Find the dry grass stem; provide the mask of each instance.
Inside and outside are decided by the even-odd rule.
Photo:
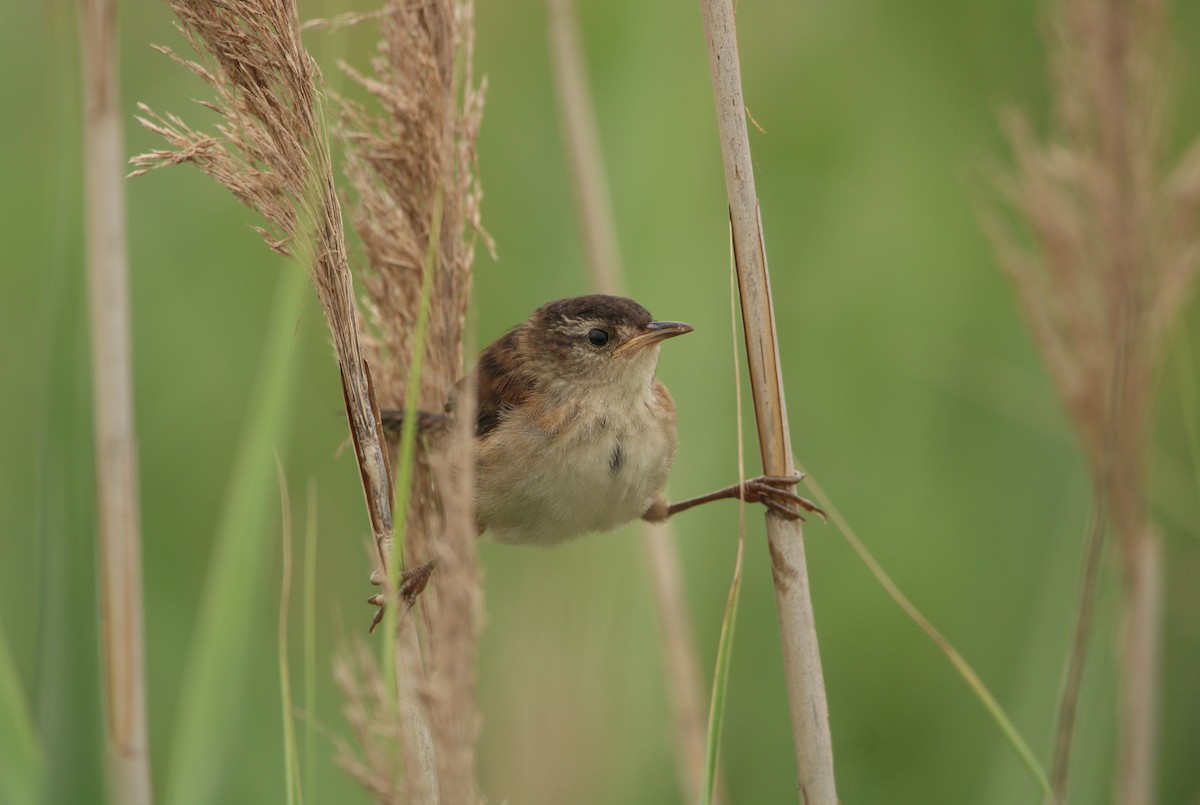
[[[1095,607],[1094,601],[1100,569],[1106,513],[1104,508],[1102,491],[1098,488],[1094,490],[1093,508],[1084,545],[1083,565],[1080,575],[1079,596],[1072,633],[1072,644],[1069,651],[1058,704],[1057,723],[1051,768],[1050,793],[1052,802],[1063,802],[1066,794],[1072,745],[1078,705],[1078,696],[1081,689]]]
[[[775,475],[792,474],[794,468],[766,258],[748,138],[732,0],[701,0],[700,7],[706,35],[726,180],[745,339],[764,473]],[[816,805],[835,805],[837,800],[828,712],[804,554],[803,534],[799,523],[767,513],[766,521],[798,771],[800,801]]]
[[[118,89],[116,4],[111,0],[84,0],[81,26],[85,96],[84,141],[89,297],[94,395],[99,544],[98,548],[101,636],[104,669],[109,799],[133,805],[152,802],[147,732],[137,444],[134,423],[123,163],[124,150]]]
[[[599,138],[599,131],[587,79],[582,48],[572,0],[546,0],[549,19],[549,40],[563,136],[569,161],[569,171],[575,196],[579,222],[592,283],[599,293],[620,294],[624,281],[613,209]]]
[[[381,39],[367,75],[347,66],[345,71],[375,99],[379,112],[343,99],[338,134],[346,149],[346,174],[354,191],[352,222],[361,239],[368,265],[364,277],[369,328],[362,334],[369,361],[377,368],[376,385],[383,406],[402,409],[416,376],[414,350],[423,349],[416,400],[419,410],[441,412],[463,371],[462,346],[474,259],[475,236],[481,232],[475,144],[482,114],[483,89],[473,77],[473,6],[456,0],[388,3],[379,19]],[[482,602],[473,510],[473,389],[458,388],[455,430],[444,439],[415,451],[404,537],[404,562],[409,568],[436,559],[437,574],[420,599],[424,640],[418,644],[418,619],[401,618],[396,665],[409,689],[401,688],[400,733],[405,736],[414,691],[427,718],[428,752],[407,737],[406,764],[431,764],[436,789],[412,792],[417,801],[478,802],[475,749],[481,724],[475,703],[475,657]],[[365,756],[362,766],[382,781],[393,771],[394,761],[378,754]],[[427,283],[426,329],[421,334],[423,288]]]
[[[623,294],[623,271],[595,116],[584,68],[583,54],[571,0],[549,0],[550,40],[563,133],[592,286],[598,293]],[[675,735],[675,751],[679,784],[686,801],[695,802],[699,796],[705,756],[705,709],[699,661],[684,597],[681,564],[671,525],[667,522],[660,524],[643,523],[643,544],[662,636],[663,653]]]
[[[1042,143],[1022,117],[1010,116],[1007,127],[1017,167],[1000,185],[1021,219],[1021,227],[1009,226],[994,214],[987,222],[1002,264],[1011,277],[1032,332],[1086,452],[1113,526],[1125,590],[1118,779],[1119,800],[1133,805],[1154,802],[1155,687],[1158,676],[1157,623],[1150,619],[1162,590],[1152,560],[1161,550],[1147,514],[1147,437],[1157,365],[1166,336],[1195,279],[1200,246],[1200,144],[1194,145],[1172,173],[1163,171],[1160,143],[1168,61],[1161,2],[1153,0],[1117,4],[1105,0],[1060,0],[1050,46],[1055,107],[1051,131]],[[1054,771],[1060,800],[1066,793],[1066,768]]]

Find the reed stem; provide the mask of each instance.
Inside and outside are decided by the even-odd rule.
[[[127,805],[141,805],[152,802],[147,731],[137,445],[133,411],[132,370],[124,184],[124,144],[119,109],[116,0],[82,0],[85,185],[98,514],[98,546],[101,641],[104,668],[109,800]]]
[[[764,474],[789,476],[794,470],[766,255],[746,123],[732,0],[701,0],[700,9],[706,36],[726,181],[749,370]],[[766,524],[798,771],[800,802],[834,805],[837,801],[828,710],[806,567],[801,523],[767,513]]]

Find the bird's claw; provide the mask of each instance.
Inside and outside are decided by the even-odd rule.
[[[420,566],[403,572],[401,576],[399,587],[400,599],[408,609],[415,605],[417,599],[426,587],[436,563],[432,560]],[[383,619],[386,611],[386,597],[381,593],[369,597],[367,601],[378,608],[375,614],[368,632],[373,633]],[[377,586],[381,586],[386,582],[386,577],[380,570],[374,570],[370,577],[371,583]]]
[[[792,490],[804,477],[803,472],[787,476],[777,476],[765,475],[746,481],[743,488],[743,500],[750,502],[761,502],[771,511],[787,519],[805,521],[804,517],[796,507],[819,516],[824,523],[829,521],[823,509],[805,498],[796,494]]]

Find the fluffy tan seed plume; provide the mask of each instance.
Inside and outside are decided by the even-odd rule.
[[[1117,773],[1117,800],[1129,803],[1153,802],[1157,675],[1157,602],[1160,595],[1160,540],[1147,512],[1147,439],[1158,360],[1168,331],[1195,280],[1200,254],[1200,144],[1195,145],[1172,172],[1163,169],[1161,134],[1168,61],[1162,3],[1155,0],[1115,3],[1104,0],[1059,0],[1049,47],[1055,105],[1051,133],[1041,141],[1021,116],[1010,116],[1007,127],[1017,166],[1000,184],[1020,223],[1009,227],[995,214],[987,222],[1000,260],[1013,282],[1031,330],[1091,463],[1099,511],[1106,512],[1116,535],[1125,596],[1122,634],[1121,743]],[[1066,798],[1072,725],[1082,668],[1101,527],[1091,541],[1072,656],[1064,688],[1052,781],[1056,800]]]
[[[424,352],[416,400],[420,410],[439,412],[463,372],[462,345],[479,219],[481,193],[476,174],[475,142],[482,114],[483,90],[472,77],[472,5],[454,0],[426,2],[389,2],[378,20],[382,37],[367,75],[347,67],[348,74],[374,97],[379,113],[361,104],[342,101],[338,135],[346,150],[346,174],[354,191],[351,218],[369,264],[364,279],[370,329],[362,334],[382,405],[402,409],[411,384],[423,292],[428,281]],[[458,427],[432,450],[417,450],[404,544],[406,567],[414,567],[432,558],[438,561],[436,575],[420,599],[428,639],[423,644],[425,683],[421,692],[429,724],[439,796],[446,802],[477,801],[474,749],[480,727],[474,697],[475,650],[481,601],[472,506],[473,404],[470,389],[457,401]],[[378,780],[388,779],[389,768],[367,752],[362,760]],[[380,710],[378,717],[406,717]]]

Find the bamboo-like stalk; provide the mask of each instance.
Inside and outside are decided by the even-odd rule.
[[[98,551],[103,664],[104,668],[109,801],[131,805],[152,802],[147,738],[137,450],[133,407],[123,166],[125,157],[119,107],[116,0],[83,0],[81,25],[83,54],[85,182],[92,365],[94,394],[99,546]]]
[[[764,473],[785,476],[794,470],[767,264],[746,123],[732,0],[701,0],[700,7],[706,38],[725,172],[748,363]],[[833,805],[837,800],[828,712],[804,554],[803,534],[799,522],[767,513],[766,523],[798,770],[798,787],[801,801],[813,805]]]
[[[596,120],[584,67],[578,29],[571,0],[548,0],[550,45],[558,95],[559,109],[591,284],[600,293],[622,294],[624,281],[611,197],[606,179]],[[686,801],[694,803],[699,795],[705,755],[705,718],[700,666],[683,592],[681,563],[672,527],[666,522],[659,524],[644,523],[642,544],[662,636],[662,648],[674,728],[674,744],[679,785]]]

